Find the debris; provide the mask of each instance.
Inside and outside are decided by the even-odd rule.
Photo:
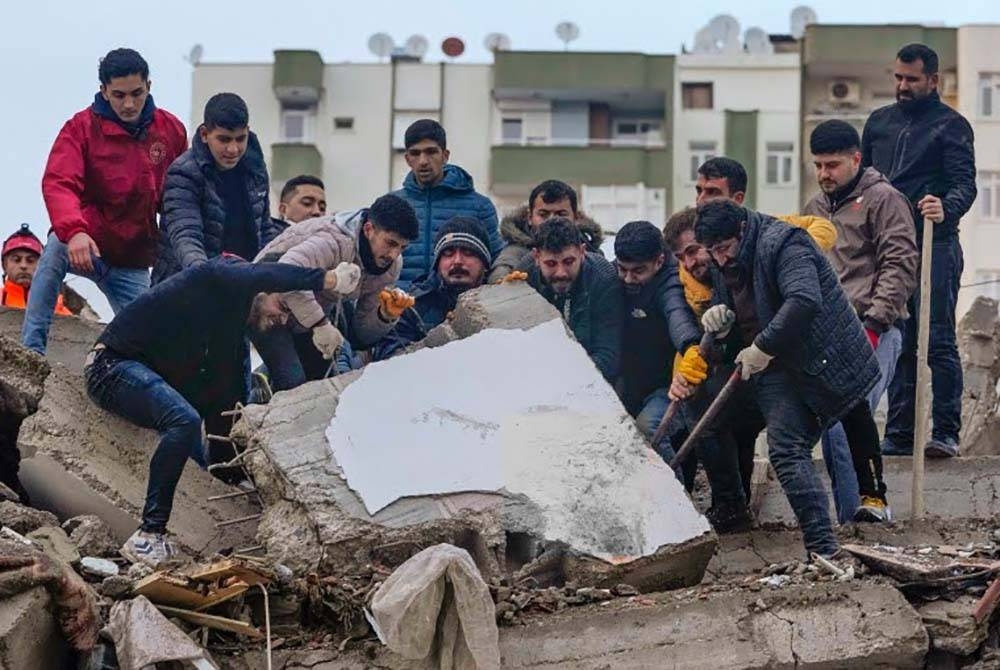
[[[104,558],[117,556],[120,544],[104,521],[96,515],[80,515],[67,520],[61,527],[69,534],[70,539],[77,548],[81,555],[100,557]]]
[[[217,668],[206,651],[193,642],[185,633],[172,623],[142,595],[133,600],[119,602],[112,606],[108,628],[115,645],[116,653],[121,670],[138,670],[173,661],[186,661],[194,665],[197,660],[203,663],[196,668]]]
[[[39,528],[27,534],[27,538],[39,544],[43,549],[45,553],[58,560],[69,565],[75,565],[80,561],[81,556],[64,531],[56,525]]]
[[[39,528],[50,526],[59,527],[59,522],[55,515],[49,512],[26,506],[19,503],[6,500],[0,503],[0,525],[6,526],[23,535],[27,534]]]
[[[998,405],[997,384],[1000,379],[1000,319],[997,300],[980,296],[976,298],[971,307],[958,324],[957,333],[963,368],[963,385],[960,441],[963,456],[1000,455],[1000,409]]]
[[[160,570],[138,581],[133,589],[136,594],[145,596],[155,604],[181,607],[197,611],[202,611],[241,595],[252,585],[269,583],[272,577],[262,569],[251,565],[247,562],[234,559],[228,559],[205,566],[173,571]]]
[[[787,575],[781,575],[775,574],[757,580],[757,582],[775,589],[780,588],[790,582],[792,578]]]
[[[80,564],[80,568],[83,573],[97,577],[102,578],[117,576],[120,570],[118,565],[112,561],[106,559],[87,556],[81,559]]]
[[[818,554],[812,552],[811,558],[814,563],[822,569],[832,575],[838,578],[842,578],[846,575],[845,571],[833,563],[829,560]]]
[[[996,608],[998,600],[1000,597],[1000,579],[994,579],[977,604],[972,615],[978,624],[988,618]]]
[[[234,633],[255,639],[264,639],[264,633],[252,625],[243,621],[162,605],[156,605],[157,609],[166,614],[197,625],[217,630]]]
[[[118,575],[105,578],[98,588],[98,592],[103,596],[115,600],[120,599],[131,594],[133,581],[126,576]]]
[[[961,656],[972,655],[987,637],[987,625],[985,620],[977,621],[973,615],[977,599],[963,595],[952,601],[942,599],[917,605],[916,609],[920,615],[931,639],[932,646],[937,649]]]
[[[0,501],[7,501],[16,503],[20,501],[19,495],[6,485],[0,482]]]

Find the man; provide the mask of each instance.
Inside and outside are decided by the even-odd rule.
[[[684,299],[683,288],[677,275],[676,262],[668,261],[664,250],[662,233],[648,221],[634,221],[626,224],[615,236],[615,266],[624,287],[625,313],[621,371],[624,404],[647,439],[652,438],[669,404],[667,393],[673,373],[681,374],[689,383],[696,385],[706,380],[708,367],[696,345],[700,337],[700,330]],[[673,458],[673,449],[667,443],[653,446],[668,461]],[[674,358],[679,350],[685,353],[675,365]]]
[[[912,215],[908,201],[874,168],[861,169],[861,142],[856,130],[845,121],[832,120],[820,123],[811,134],[810,143],[818,183],[822,192],[806,204],[804,212],[832,220],[837,228],[837,240],[829,255],[829,259],[852,306],[862,322],[876,355],[881,374],[867,399],[868,412],[852,412],[854,422],[877,440],[877,431],[871,416],[892,378],[901,349],[902,337],[895,324],[907,318],[907,301],[916,287],[918,258]],[[823,439],[824,457],[834,485],[835,500],[842,523],[848,513],[856,509],[861,518],[880,521],[889,520],[881,474],[882,466],[876,443],[867,454],[859,454],[864,462],[855,464],[845,458],[849,453],[845,428],[853,427],[845,423],[828,430]],[[854,491],[855,472],[862,491]],[[851,440],[867,446],[872,439]]]
[[[862,134],[862,167],[874,167],[904,194],[914,209],[915,238],[922,241],[923,219],[929,219],[934,225],[932,255],[928,363],[932,373],[933,429],[929,443],[920,446],[930,458],[958,456],[963,380],[956,339],[956,304],[963,262],[958,230],[959,219],[968,211],[977,196],[973,130],[965,118],[942,102],[938,94],[938,55],[923,44],[910,44],[899,50],[894,68],[897,102],[872,112]],[[904,326],[902,352],[889,388],[889,411],[882,453],[900,455],[913,454],[918,309],[920,298],[918,289],[909,300],[909,317]]]
[[[232,254],[249,261],[260,251],[262,231],[270,220],[268,175],[259,141],[249,128],[249,114],[245,102],[234,93],[220,93],[211,97],[205,105],[203,119],[190,148],[168,170],[164,192],[159,255],[151,278],[155,284],[182,270],[225,253]]]
[[[122,310],[105,329],[84,366],[88,394],[95,403],[137,425],[159,431],[161,439],[152,458],[141,528],[128,539],[120,552],[131,561],[157,565],[177,553],[166,534],[174,493],[188,457],[203,464],[202,422],[210,434],[220,421],[219,413],[243,398],[246,392],[242,348],[245,329],[262,330],[283,325],[289,315],[278,294],[292,290],[335,291],[339,280],[338,273],[271,263],[253,265],[230,257],[217,257],[161,283]]]
[[[286,326],[252,334],[252,339],[269,372],[271,388],[275,391],[286,390],[323,377],[330,366],[329,362],[344,343],[344,328],[357,347],[364,348],[376,343],[393,328],[402,313],[413,302],[388,290],[398,278],[402,265],[401,254],[418,233],[418,224],[412,207],[399,197],[389,194],[376,199],[370,208],[311,219],[292,226],[261,251],[256,261],[278,261],[296,266],[336,271],[339,280],[335,292],[302,291],[281,296],[281,302],[293,316]],[[345,300],[351,305],[350,323],[340,321]]]
[[[469,217],[456,216],[442,226],[435,241],[433,275],[411,286],[411,294],[415,301],[414,308],[405,312],[396,325],[373,349],[372,360],[383,360],[397,354],[407,346],[424,338],[432,328],[442,323],[456,307],[459,296],[469,290],[483,285],[490,260],[489,239],[479,222]]]
[[[51,221],[51,230],[32,282],[21,334],[22,345],[44,354],[49,330],[63,280],[69,271],[94,281],[116,313],[149,287],[149,268],[156,256],[156,218],[167,168],[187,147],[186,131],[179,120],[153,103],[148,63],[132,49],[113,49],[101,60],[98,70],[100,89],[90,107],[74,115],[61,130],[52,147],[42,181],[42,192]]]
[[[494,283],[501,280],[518,267],[534,246],[534,233],[542,223],[553,216],[557,216],[574,220],[583,232],[588,252],[601,253],[600,247],[603,237],[600,226],[578,210],[578,200],[576,191],[566,183],[555,180],[546,180],[532,189],[527,204],[504,218],[500,225],[500,234],[506,245],[493,262],[488,281]]]
[[[0,288],[0,306],[16,309],[25,309],[34,275],[37,269],[38,261],[43,251],[42,243],[31,231],[29,225],[26,223],[21,225],[20,229],[5,240],[0,251],[0,264],[3,274],[3,284]],[[73,314],[64,305],[61,293],[57,298],[54,310],[55,314],[65,316]]]
[[[292,224],[324,215],[327,207],[324,183],[317,177],[310,175],[299,175],[287,181],[281,191],[278,209],[279,218],[270,217],[262,230],[262,246],[266,246]]]
[[[812,467],[811,450],[828,424],[838,419],[865,397],[877,381],[878,368],[869,342],[828,261],[804,231],[738,205],[728,200],[712,200],[699,207],[695,232],[697,241],[705,246],[717,267],[714,289],[716,304],[701,317],[704,329],[720,338],[731,334],[740,350],[734,359],[766,423],[770,459],[798,521],[807,550],[828,557],[838,548],[828,515],[826,494]],[[670,393],[677,393],[676,383]]]
[[[614,267],[599,254],[588,253],[579,227],[572,220],[553,216],[539,227],[531,256],[522,263],[516,272],[526,272],[528,283],[559,310],[575,336],[608,382],[615,385],[620,369],[623,325],[624,320],[622,287]]]
[[[433,243],[441,226],[456,215],[468,216],[479,221],[490,240],[491,257],[495,257],[504,246],[498,232],[496,210],[488,198],[475,191],[472,177],[462,168],[448,163],[449,154],[445,130],[437,121],[422,118],[410,125],[404,134],[405,160],[411,171],[404,180],[403,188],[393,193],[405,199],[415,209],[420,226],[420,236],[405,252],[401,283],[404,287],[420,277],[431,273],[433,258]]]

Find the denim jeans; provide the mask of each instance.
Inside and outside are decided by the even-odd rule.
[[[856,473],[846,435],[841,425],[837,423],[825,432],[822,441],[823,456],[831,482],[835,506],[839,523],[847,523],[853,520],[853,516],[860,504],[860,498]],[[893,377],[902,346],[902,334],[898,328],[893,327],[881,335],[875,352],[881,375],[879,380],[868,395],[869,408],[874,412]]]
[[[950,439],[958,443],[961,426],[961,400],[963,389],[963,374],[956,340],[956,306],[960,279],[964,266],[963,253],[957,236],[952,238],[933,242],[932,251],[930,317],[928,356],[933,392],[932,413],[933,423],[932,438],[942,440]],[[920,296],[919,286],[909,303],[910,317],[904,325],[902,352],[889,388],[889,407],[885,438],[900,450],[912,452],[914,435],[918,308]]]
[[[21,340],[23,345],[44,355],[46,350],[48,333],[52,323],[54,310],[63,280],[69,272],[93,281],[107,298],[112,309],[115,314],[150,287],[150,278],[148,269],[112,267],[94,256],[94,272],[83,272],[70,269],[67,244],[61,243],[54,233],[49,235],[46,245],[40,258],[32,281],[22,327]]]
[[[313,343],[310,330],[304,333],[293,333],[288,327],[280,327],[251,333],[251,339],[264,364],[268,375],[271,388],[275,392],[295,388],[307,382],[322,379],[330,367],[330,361],[322,356]],[[353,350],[346,338],[337,353],[335,370],[339,374],[354,369]]]
[[[157,430],[161,438],[150,462],[146,499],[142,515],[142,530],[149,532],[164,533],[170,516],[175,491],[188,457],[205,466],[202,438],[202,417],[186,399],[155,372],[138,361],[121,358],[105,349],[84,369],[88,396],[99,406],[141,427]]]
[[[822,426],[818,418],[803,402],[797,392],[793,379],[780,368],[766,370],[751,379],[758,404],[766,422],[769,458],[801,529],[807,551],[829,556],[838,549],[828,511],[829,500],[824,487],[813,466],[812,450],[822,433]]]

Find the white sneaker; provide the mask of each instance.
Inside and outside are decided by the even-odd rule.
[[[173,543],[168,540],[165,534],[145,532],[140,529],[131,536],[119,550],[120,554],[133,563],[140,563],[155,568],[161,564],[177,557],[178,552]]]

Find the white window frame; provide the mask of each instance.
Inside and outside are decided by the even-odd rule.
[[[315,108],[299,109],[301,108],[286,108],[281,110],[280,127],[280,132],[282,141],[288,143],[293,143],[312,144],[315,140],[315,124],[316,112]],[[287,133],[287,121],[292,118],[301,119],[302,125],[302,132],[300,136],[292,136]]]
[[[764,179],[765,185],[780,187],[791,186],[795,184],[795,163],[794,142],[766,142]],[[775,171],[775,179],[771,180],[771,165],[773,159]]]
[[[979,170],[977,177],[977,200],[975,204],[976,212],[982,221],[1000,222],[1000,170]]]
[[[693,140],[689,142],[689,168],[688,181],[691,185],[697,182],[697,169],[708,160],[719,155],[718,146],[719,142],[711,140]]]
[[[658,118],[621,118],[612,120],[612,134],[613,144],[618,145],[658,146],[663,144],[663,120]],[[622,126],[627,124],[635,126],[635,132],[622,132]]]
[[[1000,73],[981,72],[979,75],[977,99],[977,116],[984,119],[996,119],[1000,120]],[[988,110],[986,107],[987,99],[989,106]]]
[[[525,120],[523,115],[504,114],[500,120],[500,143],[504,145],[521,145],[525,144]],[[515,123],[519,124],[520,132],[518,138],[510,137],[506,137],[504,131],[504,127],[506,123]]]

